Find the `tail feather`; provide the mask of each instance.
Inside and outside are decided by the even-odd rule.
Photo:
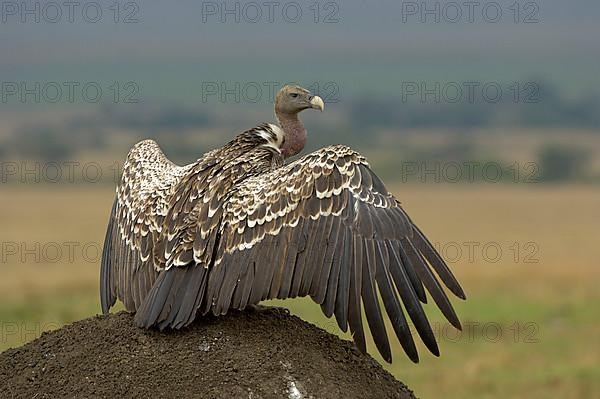
[[[181,328],[194,321],[195,315],[202,303],[207,281],[207,269],[200,266],[188,266],[186,267],[173,267],[168,270],[160,272],[157,279],[136,313],[135,321],[138,326],[146,328],[156,325],[159,329],[172,328]]]

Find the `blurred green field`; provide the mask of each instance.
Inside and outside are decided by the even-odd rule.
[[[546,398],[590,398],[600,392],[600,313],[595,306],[600,300],[598,260],[600,256],[598,214],[600,207],[600,187],[567,185],[563,186],[493,184],[397,185],[390,187],[416,222],[441,249],[462,283],[469,299],[465,302],[454,301],[464,327],[460,335],[446,325],[440,315],[428,306],[443,355],[439,359],[429,354],[420,345],[421,363],[415,366],[404,356],[399,345],[394,342],[394,364],[384,366],[422,397],[477,398],[513,397]],[[99,261],[96,249],[101,246],[113,194],[110,185],[65,186],[61,185],[38,185],[37,189],[15,186],[0,189],[0,241],[3,245],[0,272],[0,350],[20,345],[38,336],[41,331],[99,313],[98,281]],[[318,306],[307,300],[289,300],[282,303],[306,320],[338,334],[336,322],[322,317]],[[36,242],[42,255],[36,259]],[[63,252],[58,256],[53,252],[57,247]]]

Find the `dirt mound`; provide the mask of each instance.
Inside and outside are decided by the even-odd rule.
[[[19,348],[0,353],[0,391],[5,398],[107,397],[133,398],[144,397],[214,398],[415,398],[410,390],[395,379],[370,357],[360,354],[351,344],[284,312],[270,309],[265,311],[231,312],[228,316],[203,318],[183,331],[161,332],[134,327],[132,316],[123,312],[108,316],[100,316],[80,321],[43,335],[38,339]]]

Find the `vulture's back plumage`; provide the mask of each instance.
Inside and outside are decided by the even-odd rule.
[[[379,297],[404,350],[413,361],[418,361],[418,355],[404,310],[412,321],[420,337],[432,353],[439,354],[436,341],[421,304],[427,302],[426,290],[452,325],[460,329],[460,323],[439,281],[458,297],[465,299],[463,290],[443,260],[360,154],[342,145],[326,147],[285,165],[284,159],[298,152],[306,135],[296,113],[307,108],[322,108],[322,100],[295,86],[287,86],[277,95],[276,112],[280,125],[264,124],[242,133],[222,148],[211,151],[194,163],[181,167],[169,162],[155,142],[147,140],[135,145],[128,155],[108,226],[101,266],[101,304],[104,313],[120,298],[128,311],[136,312],[135,322],[142,327],[180,328],[190,324],[197,316],[211,312],[217,316],[268,299],[310,296],[328,317],[334,316],[343,332],[349,327],[358,348],[365,353],[366,348],[361,305],[376,346],[386,361],[391,361],[391,352]]]

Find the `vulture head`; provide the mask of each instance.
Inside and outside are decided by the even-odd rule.
[[[314,96],[307,90],[299,86],[293,85],[285,85],[278,93],[275,99],[275,113],[280,126],[283,130],[284,136],[283,144],[280,149],[285,158],[298,154],[305,146],[307,134],[303,124],[298,118],[298,113],[308,108],[317,109],[323,112],[324,106],[324,101],[318,96]]]
[[[323,111],[324,107],[324,101],[318,96],[311,95],[309,91],[299,86],[293,85],[285,85],[278,93],[275,99],[275,111],[277,115],[294,115],[306,109],[311,108]]]

